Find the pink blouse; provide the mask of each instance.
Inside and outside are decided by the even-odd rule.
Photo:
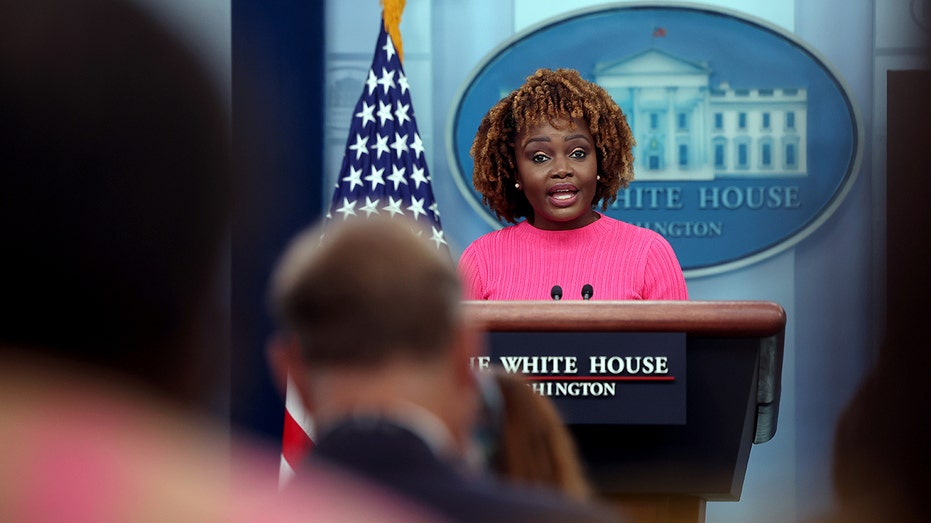
[[[563,300],[581,300],[583,286],[590,285],[593,291],[591,300],[687,300],[688,296],[684,277],[678,261],[669,243],[659,233],[611,218],[602,214],[598,220],[582,228],[563,231],[553,231],[537,229],[525,221],[481,236],[466,248],[459,261],[459,269],[464,281],[465,300],[551,300],[551,289],[558,284],[563,290]]]

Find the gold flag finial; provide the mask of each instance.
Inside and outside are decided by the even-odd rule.
[[[403,61],[403,52],[400,31],[399,27],[403,10],[405,6],[406,0],[381,0],[383,11],[383,17],[385,28],[392,40],[400,61]]]

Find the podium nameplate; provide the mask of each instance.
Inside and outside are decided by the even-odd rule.
[[[473,361],[473,367],[479,370],[491,364],[500,366],[509,372],[522,374],[536,392],[552,399],[568,424],[592,424],[677,425],[686,423],[686,395],[687,385],[685,333],[664,332],[492,332],[488,334],[489,356]]]

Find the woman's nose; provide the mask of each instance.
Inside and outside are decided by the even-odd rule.
[[[553,165],[553,169],[550,173],[552,177],[564,177],[572,175],[572,172],[567,159],[558,157],[554,159]]]

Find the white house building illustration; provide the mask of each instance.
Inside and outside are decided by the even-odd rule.
[[[656,48],[652,48],[615,62],[596,64],[593,80],[609,92],[627,116],[637,142],[635,150],[637,180],[651,181],[694,181],[727,178],[778,178],[807,176],[806,148],[807,92],[805,88],[783,87],[732,88],[726,81],[715,87],[710,86],[711,69],[707,63],[688,61]]]

